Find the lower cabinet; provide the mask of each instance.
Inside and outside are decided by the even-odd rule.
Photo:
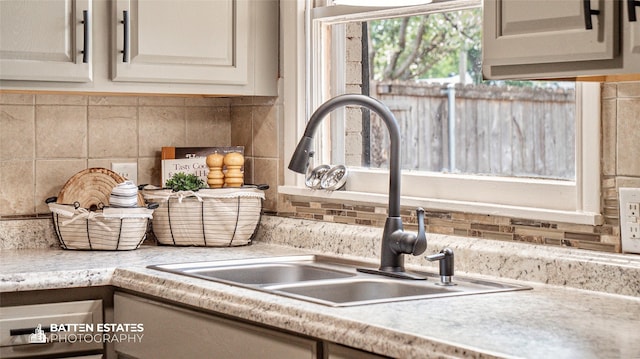
[[[103,357],[103,343],[99,340],[95,340],[95,336],[88,333],[103,322],[103,311],[102,300],[84,300],[30,305],[7,306],[0,308],[0,358],[32,358],[45,356],[49,357],[64,358],[95,359]],[[77,356],[78,353],[87,353],[94,352],[96,354]]]
[[[131,294],[117,292],[114,297],[114,319],[117,324],[128,324],[130,328],[143,329],[137,333],[143,335],[138,341],[133,334],[130,340],[115,342],[115,350],[119,358],[214,358],[218,359],[233,358],[241,359],[254,358],[281,358],[294,359],[298,358],[313,359],[318,357],[318,341],[300,337],[207,314],[139,297]]]
[[[333,343],[324,343],[323,346],[324,355],[323,359],[379,359],[388,358],[382,356],[347,347]]]

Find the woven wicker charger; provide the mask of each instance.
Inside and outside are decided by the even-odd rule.
[[[88,168],[77,173],[67,181],[60,191],[56,202],[62,204],[71,204],[78,202],[82,208],[96,209],[101,205],[108,206],[111,192],[116,185],[125,181],[126,179],[115,172],[105,168]],[[140,193],[138,195],[138,206],[144,206],[144,199]]]

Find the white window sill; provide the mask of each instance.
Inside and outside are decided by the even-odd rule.
[[[406,196],[401,196],[401,205],[407,207],[422,207],[428,210],[448,211],[481,214],[554,222],[591,225],[600,225],[604,222],[600,213],[554,210],[506,205],[500,205],[488,203],[422,198]],[[278,186],[278,193],[293,196],[322,199],[336,202],[345,201],[374,204],[387,206],[389,197],[385,194],[377,194],[349,191],[335,191],[313,190],[306,188],[294,186]]]

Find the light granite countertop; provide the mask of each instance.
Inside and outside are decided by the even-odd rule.
[[[553,257],[550,265],[544,249],[529,245],[512,247],[486,247],[480,243],[459,242],[459,238],[432,236],[428,252],[434,252],[444,245],[456,249],[456,268],[480,276],[499,275],[501,281],[515,281],[532,286],[533,290],[436,299],[408,301],[341,308],[333,308],[233,286],[147,269],[146,265],[311,253],[321,253],[369,259],[376,258],[378,231],[367,227],[328,225],[317,222],[285,219],[264,216],[256,243],[250,246],[227,248],[166,247],[144,246],[134,251],[120,252],[71,251],[55,249],[0,250],[0,292],[110,285],[291,331],[372,352],[400,358],[455,357],[492,358],[640,358],[640,298],[637,272],[640,266],[634,256],[612,255],[600,257],[581,251]],[[619,284],[606,285],[606,279],[617,275]],[[413,265],[423,265],[422,259],[416,258],[408,262]],[[623,284],[627,277],[635,277],[635,282]],[[426,270],[436,272],[435,267],[428,263]],[[562,273],[565,268],[572,268],[572,274]],[[606,276],[602,282],[597,276]]]

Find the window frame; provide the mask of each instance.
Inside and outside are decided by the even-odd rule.
[[[430,210],[451,211],[580,224],[598,225],[603,223],[600,199],[600,83],[576,83],[576,182],[540,179],[417,172],[403,171],[401,185],[401,205],[415,207],[420,206]],[[322,96],[314,86],[326,75],[315,61],[320,58],[319,51],[323,50],[310,44],[321,44],[321,27],[328,24],[367,20],[378,18],[477,7],[481,2],[477,0],[455,0],[424,5],[381,10],[377,9],[342,6],[330,6],[310,9],[310,0],[298,0],[296,6],[299,14],[304,12],[304,41],[296,43],[298,57],[304,52],[304,65],[299,60],[296,67],[287,67],[287,58],[285,53],[283,70],[288,83],[299,88],[301,79],[304,83],[304,97],[304,105],[292,104],[287,99],[297,97],[288,90],[284,93],[285,113],[285,168],[312,112],[321,104]],[[385,205],[388,200],[388,171],[376,169],[350,168],[346,190],[331,192],[310,190],[304,186],[304,177],[286,170],[284,186],[279,186],[279,193],[295,196],[318,197],[328,200],[361,202]],[[300,23],[291,20],[283,21],[284,34],[290,33],[294,25],[300,31]],[[332,113],[332,121],[340,123],[339,109]],[[293,78],[286,75],[289,71],[293,72]],[[333,83],[332,87],[339,87],[339,83]]]

